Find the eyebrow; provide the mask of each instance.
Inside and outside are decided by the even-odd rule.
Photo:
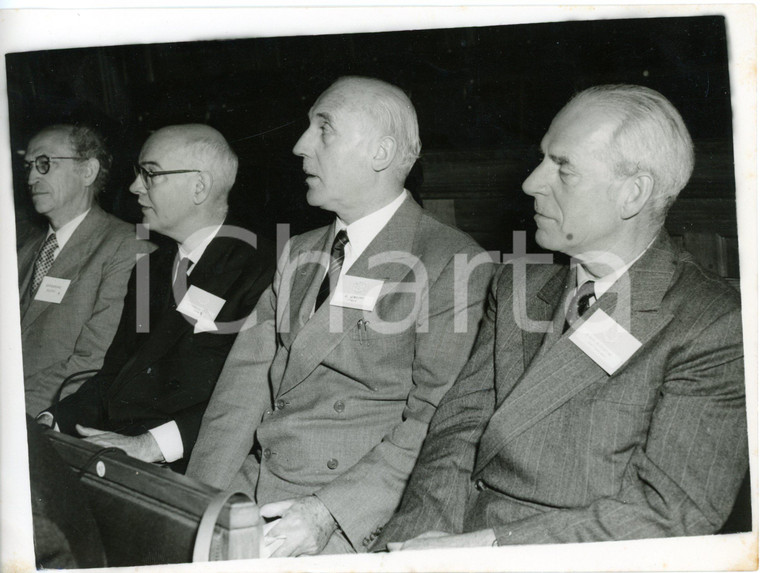
[[[142,161],[138,163],[138,164],[145,167],[146,166],[150,166],[160,168],[160,164],[154,161]]]
[[[332,123],[334,120],[333,116],[328,112],[321,111],[321,112],[316,112],[315,117],[323,119],[329,123]]]
[[[555,163],[561,166],[570,164],[571,162],[569,157],[565,156],[550,154],[549,155],[550,159]]]

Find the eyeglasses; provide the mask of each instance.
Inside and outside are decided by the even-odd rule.
[[[45,155],[39,155],[32,161],[24,161],[24,167],[26,172],[29,173],[33,164],[39,174],[44,175],[49,172],[51,165],[51,160],[67,159],[76,160],[81,160],[84,158],[76,157],[52,157]]]
[[[150,171],[139,165],[133,165],[135,176],[140,178],[146,190],[150,190],[152,186],[152,178],[161,175],[166,175],[197,172],[195,173],[199,173],[202,171],[193,169],[187,170],[154,171]]]

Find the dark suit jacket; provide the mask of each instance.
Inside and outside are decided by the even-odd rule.
[[[474,340],[493,266],[487,254],[462,232],[440,223],[408,198],[349,270],[347,274],[385,281],[374,311],[335,308],[326,303],[312,314],[334,235],[332,227],[325,227],[293,238],[281,257],[274,283],[257,304],[257,325],[239,335],[211,400],[187,474],[221,488],[228,488],[242,465],[243,484],[256,488],[257,502],[266,503],[315,493],[330,510],[355,550],[365,550],[397,505],[436,406],[467,359]],[[327,552],[347,551],[350,547],[335,534]],[[261,448],[261,466],[250,454],[256,432]],[[479,254],[484,262],[468,274],[466,264]],[[383,323],[395,323],[395,328],[383,329]]]
[[[513,278],[513,266],[506,266],[495,281],[473,357],[439,407],[398,513],[387,525],[375,548],[434,529],[455,533],[494,528],[499,544],[560,543],[716,533],[728,516],[748,462],[740,304],[737,292],[696,265],[688,254],[678,251],[664,231],[637,263],[589,311],[584,321],[599,307],[622,323],[630,316],[629,330],[643,345],[612,375],[608,375],[561,331],[566,283],[575,277],[566,267],[534,264],[528,268],[527,283]],[[518,308],[526,308],[530,320],[553,320],[554,333],[545,335],[520,328]]]
[[[134,227],[104,212],[97,206],[93,206],[62,249],[48,272],[48,276],[72,280],[61,303],[37,301],[30,296],[30,285],[35,261],[46,236],[45,232],[39,231],[21,247],[18,253],[19,283],[23,361],[25,382],[26,412],[33,417],[49,406],[61,382],[69,375],[84,370],[101,368],[105,354],[118,326],[128,281],[138,253],[147,253],[156,248],[150,242],[136,240]]]
[[[53,412],[61,431],[77,436],[75,423],[129,435],[137,435],[172,420],[178,425],[182,438],[186,462],[193,447],[204,410],[237,332],[238,328],[220,327],[219,332],[194,332],[194,323],[176,310],[177,302],[172,292],[172,270],[177,251],[176,245],[156,251],[150,256],[149,283],[149,332],[137,332],[138,306],[143,296],[136,292],[139,264],[131,276],[123,316],[100,373],[89,380],[74,394],[61,401]],[[274,263],[274,251],[259,241],[258,250],[235,238],[217,236],[210,243],[188,277],[188,283],[226,300],[216,320],[217,324],[245,319],[272,278]],[[176,464],[180,470],[184,464]]]

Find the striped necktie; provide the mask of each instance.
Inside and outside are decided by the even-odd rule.
[[[345,253],[345,246],[349,241],[346,230],[342,229],[336,235],[332,245],[331,254],[330,265],[318,292],[315,309],[318,309],[330,295],[334,292],[337,285],[344,259]]]
[[[31,287],[31,292],[33,296],[39,287],[44,277],[46,276],[52,265],[54,260],[54,253],[58,246],[57,238],[55,233],[51,233],[46,239],[40,252],[35,262]]]

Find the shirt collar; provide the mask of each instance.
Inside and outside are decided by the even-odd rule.
[[[50,225],[48,228],[48,232],[46,237],[55,232],[59,251],[61,250],[71,237],[75,231],[84,219],[91,209],[87,209],[87,210],[62,226],[58,231],[54,231]]]
[[[597,300],[607,291],[611,288],[613,284],[631,268],[644,254],[651,246],[657,237],[657,234],[639,255],[622,267],[599,279],[594,279],[585,269],[582,265],[576,262],[574,264],[576,271],[576,289],[581,285],[590,280],[594,282],[594,295]]]
[[[190,260],[191,264],[190,268],[198,262],[210,243],[216,237],[223,224],[218,225],[206,227],[200,229],[194,233],[179,245],[179,259],[186,258]]]
[[[354,260],[359,256],[386,225],[407,197],[408,193],[405,189],[401,194],[388,204],[372,213],[361,218],[348,225],[336,216],[335,233],[345,228],[349,239],[349,243]]]

